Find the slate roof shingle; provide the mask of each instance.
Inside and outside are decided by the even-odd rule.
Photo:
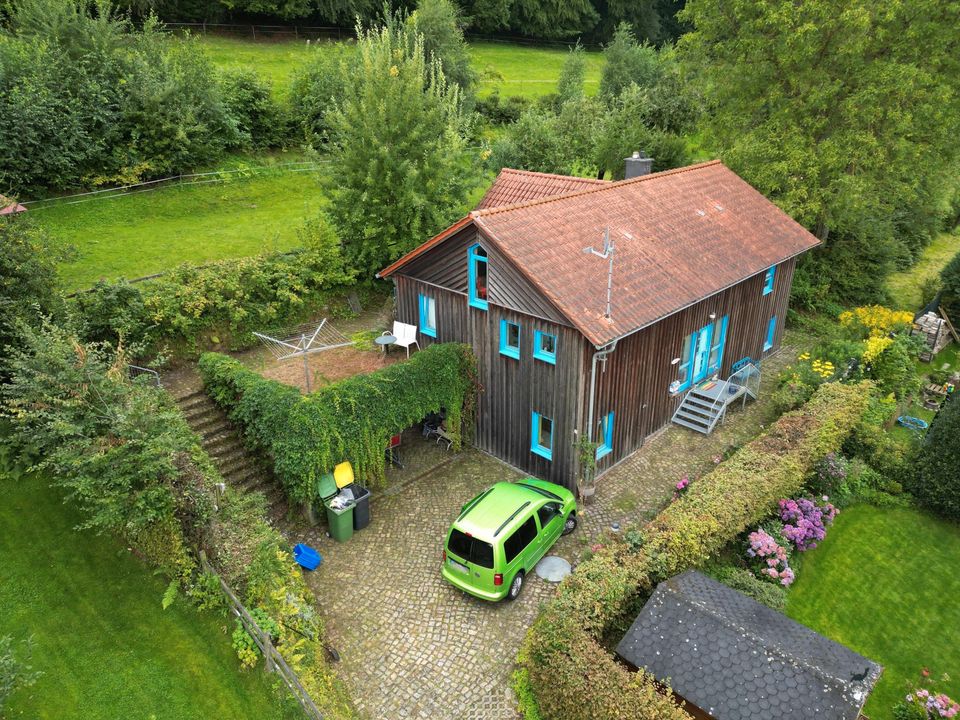
[[[697,571],[688,571],[660,584],[617,647],[617,654],[637,667],[645,667],[657,678],[669,681],[674,692],[719,720],[763,720],[774,717],[783,720],[855,720],[883,668],[876,663]]]

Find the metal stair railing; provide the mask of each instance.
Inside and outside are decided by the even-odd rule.
[[[761,372],[759,368],[752,363],[747,363],[729,376],[718,393],[711,407],[711,415],[715,416],[710,426],[711,431],[718,421],[724,417],[728,403],[727,398],[728,389],[732,383],[744,389],[743,401],[744,405],[749,394],[753,399],[757,399],[759,395]],[[717,408],[717,403],[722,403],[719,412]]]

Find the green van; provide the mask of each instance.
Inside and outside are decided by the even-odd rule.
[[[564,487],[534,478],[527,478],[514,483],[499,482],[467,503],[449,530],[442,556],[442,576],[456,587],[479,598],[492,601],[513,600],[520,594],[526,576],[553,545],[560,536],[573,532],[577,525],[575,496]]]

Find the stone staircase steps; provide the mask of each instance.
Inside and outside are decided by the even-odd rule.
[[[266,499],[268,516],[275,522],[283,520],[289,510],[285,494],[262,459],[245,447],[240,431],[225,414],[202,390],[174,398],[191,428],[200,437],[202,447],[210,456],[226,483],[240,492],[261,492]]]

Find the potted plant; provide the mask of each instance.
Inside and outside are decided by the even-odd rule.
[[[576,444],[578,451],[580,474],[578,485],[579,496],[584,504],[591,504],[595,491],[596,455],[599,443],[590,441],[587,437],[581,437]]]

